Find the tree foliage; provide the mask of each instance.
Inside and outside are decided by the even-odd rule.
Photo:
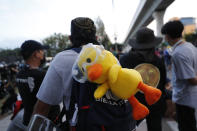
[[[59,33],[54,33],[54,34],[43,39],[42,42],[44,45],[48,45],[50,48],[51,49],[47,50],[47,56],[52,57],[53,57],[59,52],[70,46],[71,46],[71,41],[70,43],[69,37],[70,36]],[[105,27],[103,21],[102,21],[99,16],[95,21],[95,23],[97,30],[96,34],[97,36],[98,41],[105,47],[105,49],[109,50],[111,46],[112,45],[110,40],[108,36],[105,31]],[[0,53],[0,61],[4,61],[8,63],[20,60],[22,60],[22,58],[19,53],[20,48],[18,48],[11,50],[12,49],[1,50]]]
[[[64,35],[60,33],[56,34],[58,33],[54,33],[54,34],[44,39],[43,39],[42,43],[45,45],[47,45],[51,48],[48,50],[47,51],[47,56],[52,56],[52,57],[59,52],[63,50],[69,46],[70,46],[71,42],[70,44],[69,36],[68,35]]]
[[[7,63],[11,63],[15,61],[19,61],[23,59],[22,58],[20,55],[19,49],[20,50],[19,48],[14,48],[16,49],[11,50],[13,49],[7,49],[0,51],[0,61],[5,61]]]
[[[197,45],[197,32],[193,32],[195,33],[192,33],[184,35],[184,39],[187,41],[193,43],[196,47]]]

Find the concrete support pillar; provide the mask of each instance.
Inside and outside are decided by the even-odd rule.
[[[156,35],[161,37],[162,36],[161,31],[161,29],[164,23],[163,19],[165,12],[165,10],[161,11],[156,11],[153,13],[153,17],[156,21]]]

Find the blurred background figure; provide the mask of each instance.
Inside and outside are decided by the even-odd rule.
[[[9,84],[11,83],[6,80],[4,80],[3,83],[3,87],[1,87],[5,89],[4,90],[8,96],[6,100],[3,104],[2,108],[1,109],[1,115],[8,112],[8,111],[12,111],[14,106],[14,102],[15,103],[17,99],[17,95],[14,88],[11,84]]]
[[[135,95],[138,100],[149,108],[150,112],[150,114],[146,117],[147,127],[148,131],[161,131],[162,129],[162,118],[165,112],[166,108],[165,96],[166,72],[164,61],[162,58],[155,54],[155,50],[157,46],[161,43],[162,39],[163,38],[157,37],[155,36],[153,30],[149,29],[150,28],[142,27],[144,28],[140,28],[137,32],[136,39],[131,39],[129,44],[132,46],[132,49],[127,53],[123,55],[120,59],[120,64],[121,64],[123,68],[128,68],[132,69],[142,64],[148,64],[157,69],[159,73],[152,76],[155,76],[151,78],[151,75],[147,76],[153,72],[145,74],[148,75],[145,77],[142,76],[143,80],[147,82],[148,85],[152,84],[151,80],[157,79],[158,77],[160,78],[158,82],[154,87],[159,89],[162,91],[162,95],[159,101],[156,103],[150,106],[146,103],[144,96],[145,95],[140,92]],[[143,120],[141,120],[137,122],[139,123]],[[145,69],[144,72],[146,71]]]

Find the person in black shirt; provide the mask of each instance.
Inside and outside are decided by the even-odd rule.
[[[25,62],[25,64],[20,70],[16,77],[16,85],[19,91],[19,93],[22,99],[22,103],[24,107],[23,122],[24,125],[27,126],[30,120],[33,110],[35,104],[37,100],[36,95],[40,87],[42,81],[45,75],[45,71],[44,73],[39,67],[44,63],[45,59],[44,50],[48,48],[47,46],[44,46],[40,43],[36,41],[32,40],[27,40],[22,44],[20,52]],[[12,130],[9,126],[8,130]]]
[[[162,95],[159,101],[150,107],[146,102],[144,96],[145,95],[140,92],[139,92],[135,95],[138,100],[149,108],[150,112],[150,113],[146,118],[147,125],[148,129],[148,131],[160,131],[162,130],[161,123],[162,115],[164,114],[166,106],[164,96],[165,98],[165,89],[166,73],[164,61],[163,59],[159,57],[155,54],[155,50],[156,46],[160,44],[162,40],[162,38],[156,37],[155,38],[154,33],[151,29],[142,27],[144,28],[139,29],[136,36],[136,39],[131,39],[129,44],[132,46],[132,49],[127,53],[123,55],[120,59],[120,64],[121,64],[123,68],[129,68],[133,69],[134,68],[140,64],[146,63],[154,65],[154,67],[158,68],[158,69],[160,73],[160,80],[157,87],[159,89],[162,91]],[[140,123],[140,121],[137,122]]]

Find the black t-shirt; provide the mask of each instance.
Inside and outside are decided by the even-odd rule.
[[[159,69],[160,73],[160,80],[158,86],[156,87],[162,91],[162,95],[159,101],[156,103],[150,106],[146,103],[145,99],[144,94],[143,94],[139,92],[135,95],[138,100],[149,108],[150,112],[150,114],[157,114],[164,113],[166,105],[165,102],[165,93],[166,75],[166,71],[164,61],[163,59],[158,57],[158,56],[155,55],[154,54],[152,59],[147,61],[147,60],[144,56],[140,55],[140,53],[130,51],[130,52],[123,55],[120,59],[120,63],[123,68],[128,68],[132,69],[136,67],[138,65],[143,63],[147,63],[151,64],[155,66]]]
[[[45,72],[44,72],[39,69],[30,69],[28,65],[27,65],[23,67],[17,75],[16,79],[16,83],[24,106],[24,110],[23,123],[26,125],[28,125],[29,122],[33,111],[33,108],[37,100],[36,95],[39,89],[43,79],[45,75]]]

